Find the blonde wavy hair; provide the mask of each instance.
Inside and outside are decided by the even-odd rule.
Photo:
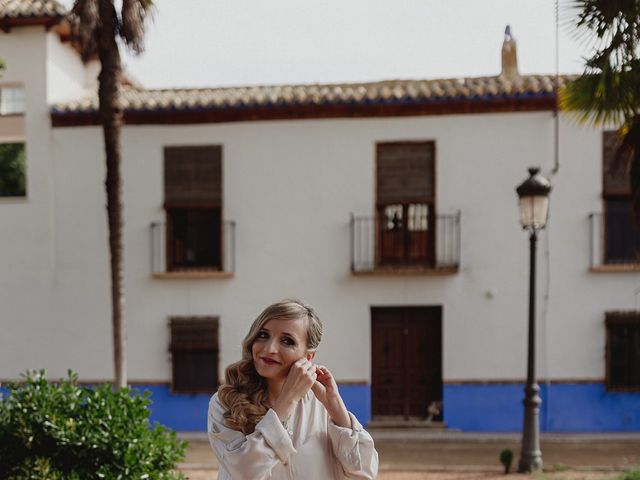
[[[227,366],[225,373],[225,383],[218,388],[218,397],[221,403],[227,410],[224,415],[226,427],[240,431],[246,435],[252,433],[255,429],[255,425],[261,420],[268,410],[268,398],[266,381],[257,372],[253,363],[252,346],[258,334],[265,324],[273,319],[295,320],[301,318],[306,319],[307,351],[315,351],[321,341],[323,326],[313,308],[296,299],[287,299],[269,306],[255,319],[242,343],[242,360]]]

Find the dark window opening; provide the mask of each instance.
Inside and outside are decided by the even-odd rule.
[[[626,264],[638,262],[638,252],[640,252],[640,230],[636,224],[633,216],[631,198],[626,197],[610,198],[605,199],[604,232],[605,230],[605,264]]]
[[[168,251],[169,259],[168,265],[170,270],[190,269],[197,268],[222,269],[221,234],[221,214],[219,208],[175,208],[168,207],[167,211],[169,230],[168,242],[170,242]]]
[[[26,168],[25,143],[2,143],[0,146],[0,197],[20,197],[26,195]]]
[[[632,311],[630,312],[610,312],[606,313],[607,349],[606,382],[608,390],[640,391],[640,312]]]
[[[637,263],[640,250],[640,230],[637,225],[633,214],[630,184],[630,174],[628,162],[623,157],[616,154],[620,146],[620,135],[614,131],[605,131],[603,135],[603,193],[604,213],[603,218],[604,226],[604,264],[624,264]]]
[[[171,342],[170,347],[172,366],[172,388],[173,392],[192,393],[214,393],[217,389],[219,381],[218,375],[219,351],[218,326],[219,322],[218,317],[172,317],[170,321]]]

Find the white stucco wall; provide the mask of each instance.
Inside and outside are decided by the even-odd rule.
[[[27,175],[27,196],[18,198],[0,198],[0,236],[2,240],[0,251],[0,299],[1,311],[0,322],[4,333],[0,342],[0,362],[3,377],[16,377],[22,369],[32,365],[31,354],[40,350],[51,352],[50,341],[54,339],[49,333],[57,319],[50,315],[52,302],[56,291],[55,278],[55,269],[53,209],[54,204],[53,173],[50,150],[49,114],[46,101],[46,35],[44,27],[25,27],[13,29],[10,34],[0,32],[0,55],[6,67],[0,78],[0,84],[19,84],[24,87],[26,100],[25,128]],[[39,366],[55,363],[50,357],[45,362],[39,361]]]
[[[264,305],[283,297],[298,296],[315,305],[326,324],[326,334],[318,359],[332,367],[339,380],[370,380],[370,307],[389,305],[443,305],[443,364],[445,381],[517,379],[525,372],[528,275],[528,239],[519,227],[515,186],[526,177],[526,166],[541,165],[548,173],[553,164],[553,120],[550,112],[375,119],[281,121],[206,125],[125,127],[123,136],[127,311],[130,379],[169,381],[167,318],[172,315],[219,315],[221,319],[221,361],[223,366],[239,358],[239,344],[253,318]],[[14,377],[23,367],[47,365],[54,376],[73,366],[83,378],[98,379],[112,377],[108,267],[102,141],[98,127],[54,128],[52,144],[55,168],[55,282],[31,285],[32,298],[50,298],[48,320],[32,319],[34,312],[13,308],[27,323],[38,323],[39,348],[21,362],[10,356],[1,360],[2,377]],[[600,209],[601,135],[562,123],[560,170],[553,178],[551,228],[541,236],[539,262],[540,374],[558,378],[599,378],[603,377],[604,311],[609,308],[632,308],[635,279],[627,274],[590,274],[588,213]],[[349,269],[349,213],[372,215],[374,207],[375,143],[396,140],[435,140],[438,213],[462,212],[462,269],[451,276],[353,277]],[[233,279],[179,280],[153,279],[150,274],[150,222],[163,220],[163,146],[196,144],[223,144],[224,218],[236,220],[236,272]],[[550,297],[545,309],[546,256],[544,246],[549,243]],[[26,329],[17,333],[17,345],[25,342],[34,333]],[[10,283],[31,281],[21,274]],[[496,293],[492,299],[485,295],[490,288]]]
[[[47,96],[49,104],[68,101],[85,95],[89,93],[86,83],[86,69],[77,52],[71,46],[69,42],[61,42],[60,37],[54,32],[48,32],[47,37]]]
[[[168,317],[174,315],[219,315],[221,320],[221,367],[237,359],[247,327],[262,307],[284,297],[299,296],[315,306],[326,323],[326,334],[317,359],[330,365],[339,380],[370,380],[370,306],[439,305],[443,307],[443,380],[519,380],[525,372],[528,283],[528,239],[519,227],[515,188],[526,176],[526,166],[539,165],[549,176],[553,164],[554,126],[551,112],[391,118],[246,122],[226,124],[124,127],[122,143],[125,208],[125,280],[127,303],[129,379],[169,381]],[[41,27],[24,27],[0,34],[0,54],[7,66],[0,83],[22,83],[27,97],[26,127],[28,197],[0,200],[0,288],[1,322],[6,334],[0,337],[0,379],[16,378],[26,368],[46,368],[56,377],[73,368],[87,381],[112,378],[109,274],[102,137],[99,127],[51,128],[47,102],[62,100],[80,93],[88,71],[69,48]],[[563,121],[560,130],[560,170],[550,178],[553,184],[550,225],[540,238],[538,262],[539,376],[557,379],[601,379],[604,374],[604,311],[637,308],[637,273],[589,273],[589,213],[601,210],[601,133]],[[436,207],[439,214],[462,212],[462,267],[458,273],[445,276],[403,276],[355,277],[350,274],[349,214],[373,215],[375,198],[375,143],[406,140],[433,140],[436,146]],[[223,146],[224,218],[236,221],[236,275],[231,279],[154,279],[150,273],[150,223],[163,220],[163,148],[169,145],[219,144]]]

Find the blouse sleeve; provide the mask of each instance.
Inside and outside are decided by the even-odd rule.
[[[279,463],[287,464],[290,455],[295,452],[291,438],[281,423],[275,411],[269,409],[261,421],[257,423],[253,433],[246,435],[239,431],[233,430],[225,426],[223,417],[225,410],[218,400],[217,395],[213,395],[209,405],[208,420],[208,435],[211,446],[220,463],[233,479],[240,479],[255,480],[270,478],[271,470]]]
[[[333,421],[329,419],[328,426],[328,433],[333,451],[345,474],[346,478],[351,479],[376,479],[378,470],[378,455],[375,449],[373,440],[369,433],[365,430],[353,414],[349,411],[349,415],[351,422],[351,428],[337,426]]]

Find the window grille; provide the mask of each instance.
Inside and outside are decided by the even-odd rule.
[[[218,361],[219,346],[218,329],[219,321],[218,317],[208,316],[204,317],[170,317],[170,332],[171,338],[170,349],[172,364],[172,390],[176,392],[195,393],[201,392],[212,393],[216,391],[218,386]]]

